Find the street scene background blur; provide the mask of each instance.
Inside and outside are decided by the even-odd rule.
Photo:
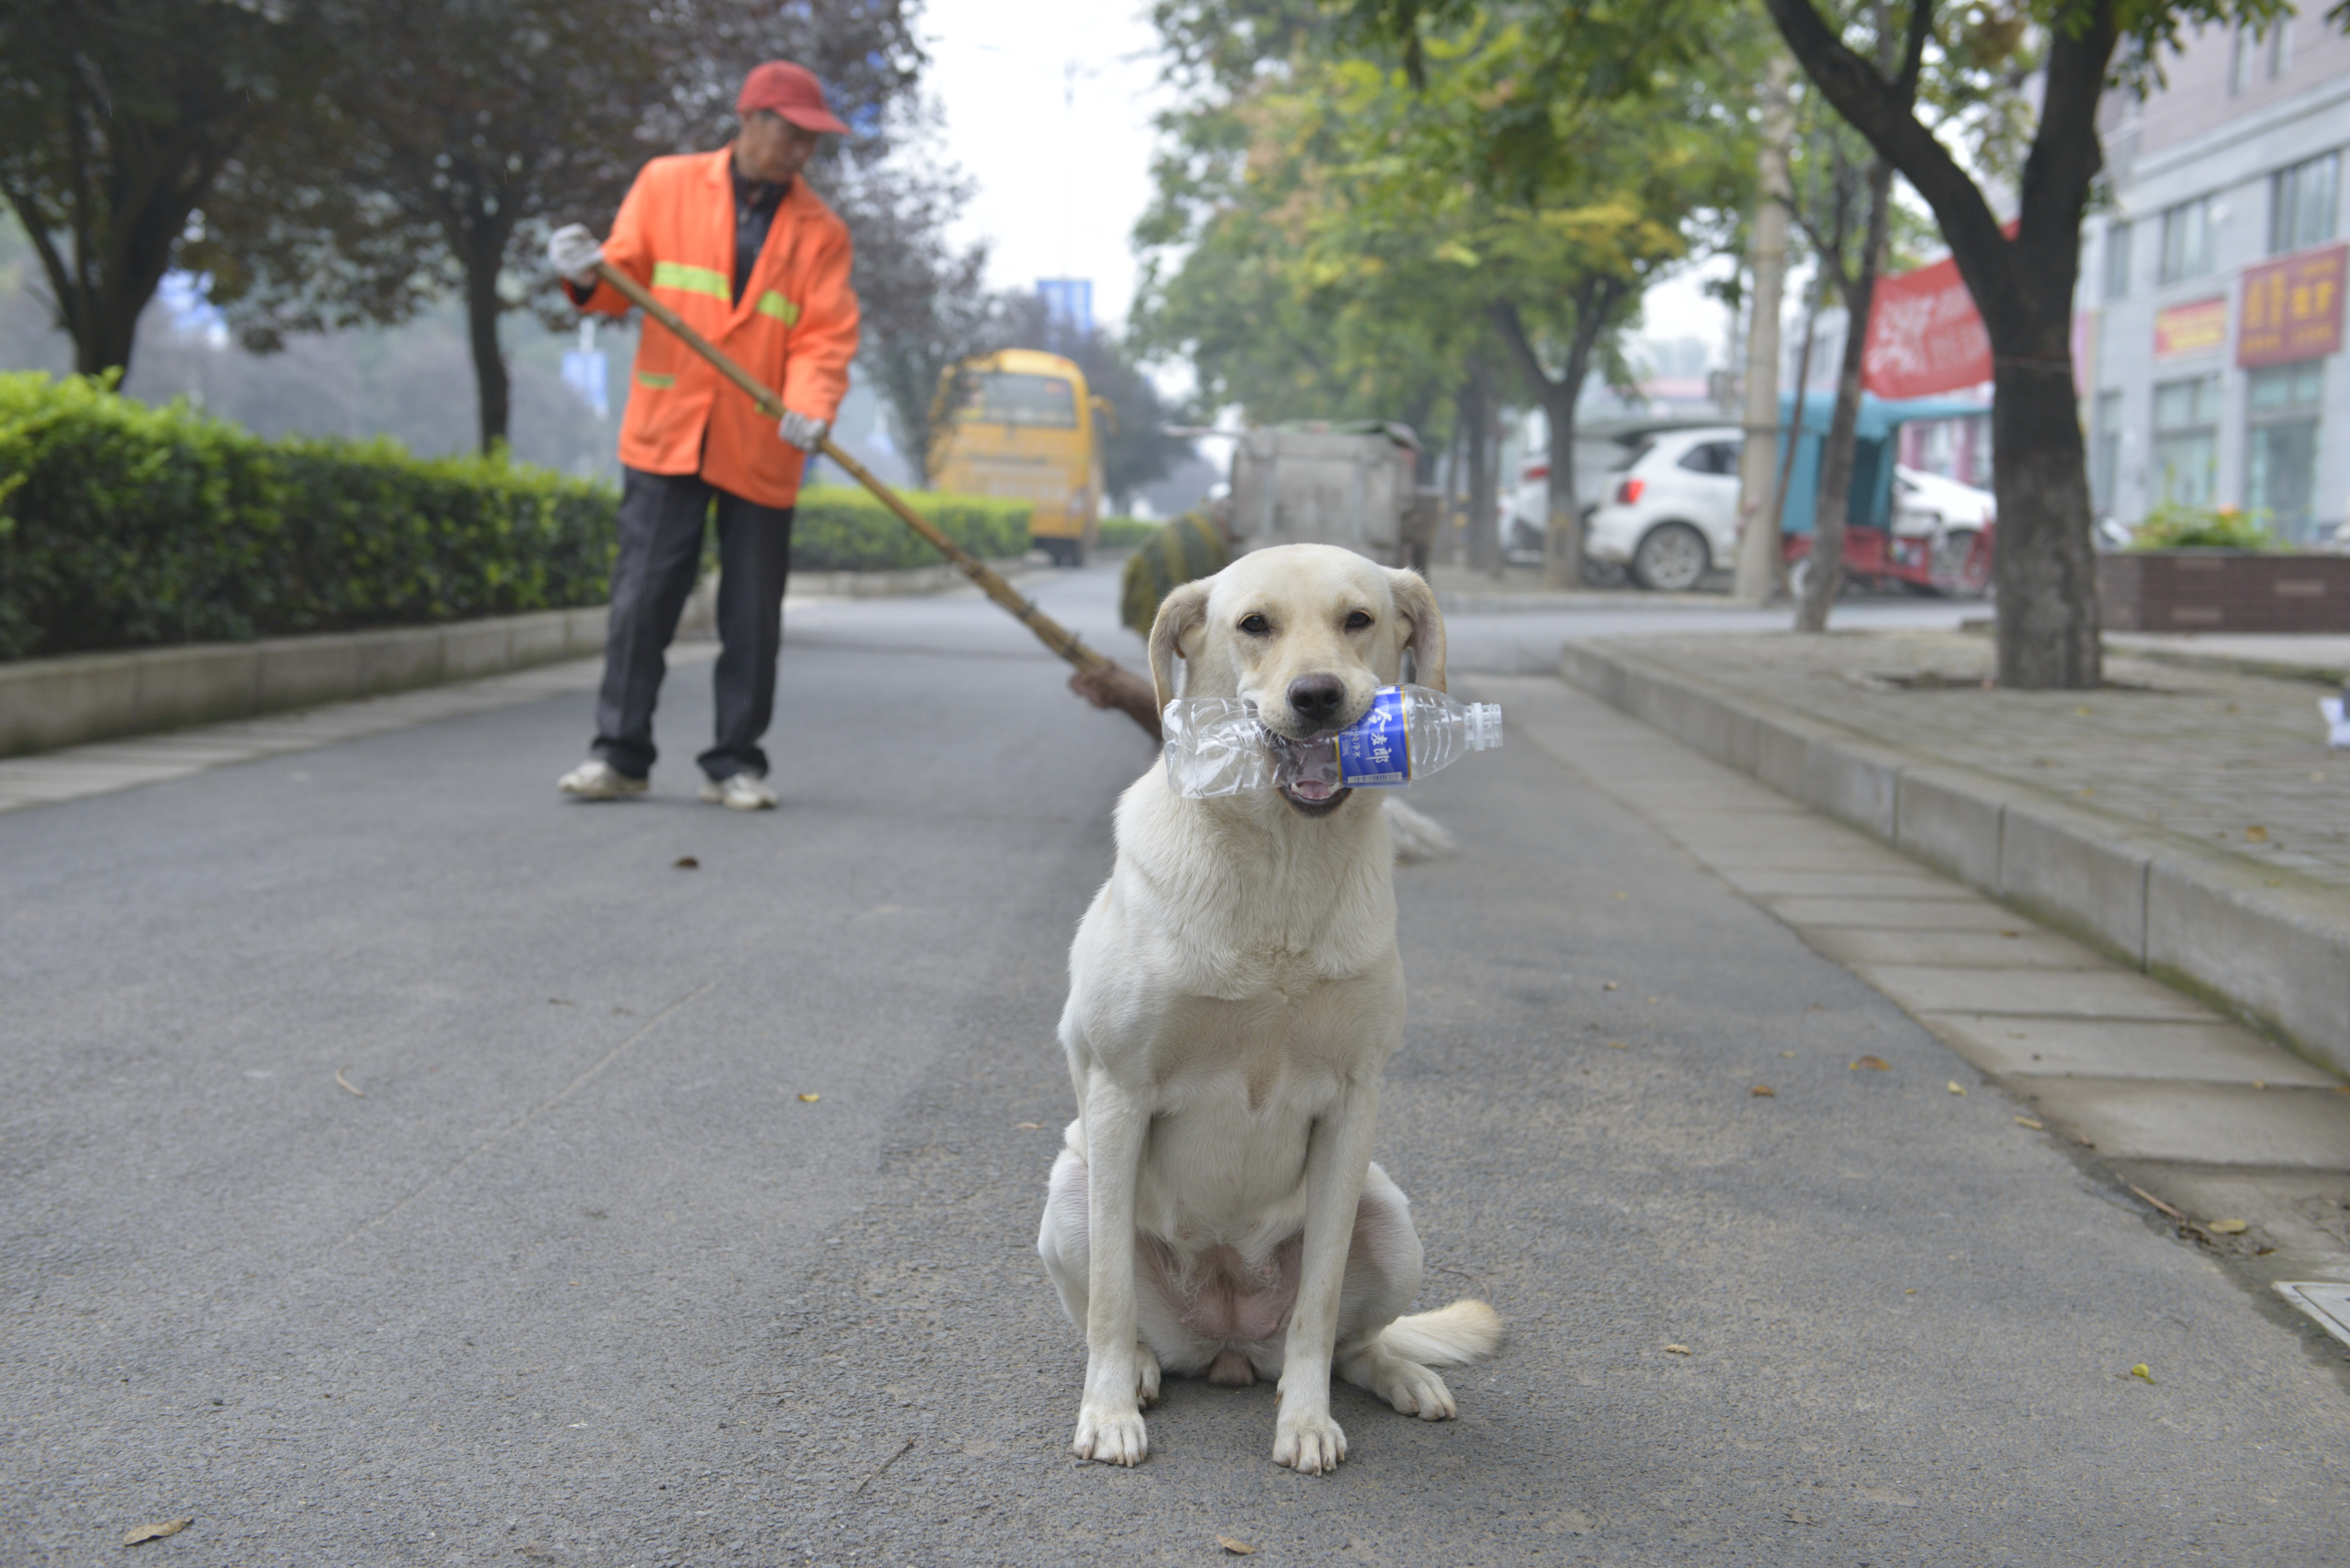
[[[2350,147],[2350,10],[2318,0],[0,0],[0,1563],[78,1565],[125,1549],[211,1564],[1199,1562],[2338,1563],[2350,1520],[2350,397],[2341,161]],[[1313,1480],[1271,1463],[1274,1391],[1169,1380],[1139,1470],[1069,1463],[1085,1347],[1036,1265],[1037,1204],[1072,1106],[1055,1034],[1071,930],[1112,863],[1116,802],[1160,755],[1149,631],[1170,588],[1280,543],[1331,543],[1427,575],[1444,615],[1448,691],[1505,709],[1507,742],[1414,787],[1396,887],[1410,1019],[1381,1094],[1379,1160],[1412,1195],[1431,1304],[1476,1293],[1509,1322],[1500,1356],[1453,1375],[1460,1419],[1423,1423],[1342,1388],[1346,1467]],[[558,228],[601,235],[647,160],[724,145],[746,68],[780,57],[809,67],[841,120],[804,176],[851,230],[863,340],[825,459],[795,498],[764,810],[697,790],[682,758],[727,711],[713,556],[675,550],[660,770],[560,796],[606,684],[622,490],[616,448],[643,318],[582,323],[546,259]],[[950,567],[852,460],[969,558]]]

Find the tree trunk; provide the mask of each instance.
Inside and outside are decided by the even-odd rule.
[[[2085,459],[2072,383],[2070,321],[2082,214],[2103,158],[2094,117],[2119,34],[2116,0],[2085,0],[2071,26],[2052,29],[2043,74],[2039,122],[2020,182],[2017,234],[2010,241],[1973,179],[1913,114],[1921,62],[1933,21],[1934,0],[1912,0],[1909,38],[1899,74],[1890,81],[1842,43],[1810,0],[1763,0],[1793,55],[1835,109],[1904,175],[1934,212],[1958,269],[1983,318],[1994,358],[1999,681],[2022,689],[2092,687],[2102,680]]]
[[[1788,91],[1794,67],[1792,58],[1783,52],[1774,54],[1760,97],[1762,140],[1757,171],[1760,197],[1754,215],[1750,265],[1753,278],[1747,343],[1734,597],[1758,606],[1770,598],[1777,584],[1781,547],[1776,512],[1764,513],[1776,490],[1779,461],[1778,390],[1781,317],[1792,193],[1788,165],[1794,118]]]
[[[464,267],[468,335],[476,386],[480,451],[489,456],[507,445],[510,426],[510,379],[499,337],[500,322],[505,308],[498,286],[504,248],[504,225],[477,216],[460,253]]]
[[[1998,684],[2027,690],[2094,688],[2101,683],[2100,629],[2085,456],[2070,363],[2002,360],[1997,360],[1992,419],[1997,529],[1994,566],[1998,600]]]
[[[1549,432],[1549,447],[1544,548],[1544,580],[1552,587],[1581,586],[1582,522],[1576,493],[1575,448],[1577,399],[1573,391],[1544,388],[1544,403]],[[1582,379],[1577,375],[1573,381],[1578,389]]]
[[[1832,605],[1841,589],[1867,330],[1878,264],[1887,242],[1892,169],[1881,157],[1870,165],[1867,191],[1868,210],[1863,248],[1850,288],[1846,291],[1846,317],[1835,406],[1823,448],[1814,507],[1814,539],[1808,581],[1798,610],[1797,631],[1824,632]]]
[[[1481,355],[1471,355],[1461,401],[1461,416],[1465,422],[1468,472],[1469,537],[1471,564],[1499,577],[1504,567],[1503,545],[1499,533],[1494,477],[1489,455],[1492,450],[1492,389],[1490,370]]]

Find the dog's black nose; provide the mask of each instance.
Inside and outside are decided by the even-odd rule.
[[[1287,701],[1299,719],[1318,725],[1335,720],[1346,701],[1347,693],[1344,680],[1334,675],[1320,674],[1301,677],[1292,681],[1287,690]]]

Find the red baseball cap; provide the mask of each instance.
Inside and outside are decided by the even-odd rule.
[[[804,130],[846,134],[849,128],[828,111],[821,86],[815,76],[805,67],[787,61],[776,60],[757,65],[748,75],[736,102],[739,112],[764,109]]]

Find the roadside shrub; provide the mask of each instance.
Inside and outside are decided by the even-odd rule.
[[[836,571],[901,569],[940,564],[946,558],[867,491],[841,485],[805,486],[797,499],[792,545],[792,565],[795,570]],[[907,504],[955,543],[983,559],[1016,558],[1028,549],[1031,503],[941,493],[907,493]]]
[[[2231,507],[2202,507],[2166,503],[2151,510],[2133,534],[2127,548],[2132,551],[2201,548],[2277,553],[2287,546],[2260,516]]]
[[[0,373],[0,659],[456,619],[599,603],[608,596],[619,493],[611,486],[482,457],[413,458],[393,442],[296,439],[271,442],[179,403],[154,409],[115,395],[106,380]]]
[[[1128,549],[1138,547],[1159,536],[1164,525],[1161,522],[1139,519],[1128,516],[1115,516],[1102,519],[1098,526],[1097,547],[1104,550]]]

